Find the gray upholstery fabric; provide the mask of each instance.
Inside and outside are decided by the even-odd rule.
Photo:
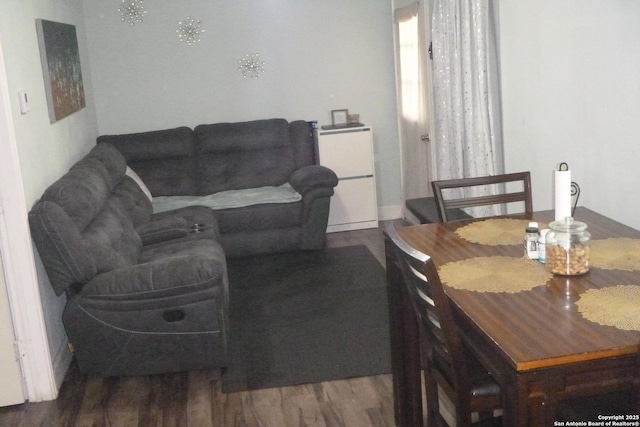
[[[76,283],[85,284],[97,274],[97,267],[88,247],[89,243],[84,238],[68,214],[57,203],[46,201],[41,201],[32,208],[29,214],[29,219],[32,238],[43,262],[48,276],[56,295],[60,295],[70,286]]]
[[[325,190],[317,196],[331,196],[333,193],[333,189],[337,184],[337,179],[335,173],[329,169],[319,165],[308,165],[300,168],[295,171],[290,175],[289,180],[290,185],[299,193],[304,195],[315,189]]]
[[[295,169],[295,162],[292,145],[290,139],[288,123],[283,118],[242,123],[223,123],[197,126],[194,130],[194,137],[197,168],[199,176],[208,179],[199,179],[196,184],[199,195],[212,194],[221,191],[270,186],[280,186],[286,182]]]
[[[178,127],[180,128],[121,135],[108,135],[98,136],[97,143],[107,143],[118,149],[126,159],[127,163],[142,179],[154,196],[171,195],[194,195],[196,191],[195,161],[193,143],[193,131],[187,127]]]
[[[220,230],[220,239],[227,256],[234,257],[302,249],[319,249],[324,248],[330,198],[338,181],[334,172],[318,164],[313,132],[307,122],[301,120],[289,122],[283,119],[269,119],[244,122],[203,124],[191,131],[186,127],[125,135],[107,135],[98,137],[98,145],[105,143],[113,144],[124,156],[129,165],[149,188],[154,196],[207,195],[222,191],[289,184],[303,197],[300,202],[282,204],[270,203],[215,211]],[[191,163],[186,157],[191,155]]]
[[[94,260],[98,274],[116,269],[130,267],[137,261],[142,245],[141,239],[135,230],[131,221],[126,217],[126,213],[108,201],[82,233],[87,243],[87,247]]]
[[[139,234],[144,245],[148,245],[175,239],[187,237],[188,231],[187,221],[182,217],[170,216],[169,217],[163,218],[153,221],[151,221],[136,228],[137,233]]]
[[[222,234],[237,233],[250,233],[251,231],[266,230],[276,230],[299,226],[303,221],[303,205],[299,203],[278,203],[276,204],[261,204],[249,206],[241,209],[229,209],[217,210],[216,213]]]
[[[122,209],[126,210],[135,227],[148,223],[151,219],[153,214],[153,209],[151,203],[135,181],[128,176],[125,176],[117,187],[112,191],[113,201],[121,206]]]
[[[214,211],[198,205],[154,215],[148,199],[134,180],[125,175],[126,161],[120,152],[110,144],[99,144],[47,189],[28,215],[32,236],[56,295],[67,291],[68,300],[63,316],[64,325],[80,368],[83,372],[106,376],[117,375],[138,375],[225,366],[228,307],[228,285],[225,254],[218,241],[219,230]]]

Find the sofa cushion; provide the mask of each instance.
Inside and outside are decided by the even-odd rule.
[[[88,245],[88,249],[93,258],[96,265],[98,274],[116,269],[128,267],[136,263],[142,246],[142,242],[125,210],[118,206],[117,202],[111,199],[107,201],[102,209],[85,229],[82,234]]]
[[[113,200],[107,200],[102,207],[90,220],[88,224],[84,225],[87,217],[70,211],[70,206],[79,206],[79,210],[92,211],[90,203],[83,204],[69,195],[69,187],[84,189],[88,187],[70,185],[66,181],[66,185],[52,187],[61,190],[58,200],[49,191],[48,197],[38,202],[29,214],[29,218],[32,235],[40,253],[41,258],[46,262],[47,272],[55,292],[58,296],[69,286],[74,283],[85,284],[97,274],[110,270],[129,266],[136,262],[141,248],[141,241],[125,211]]]
[[[71,169],[87,167],[91,169],[96,168],[95,163],[97,161],[100,165],[99,169],[103,170],[107,174],[103,176],[108,183],[109,188],[115,187],[121,180],[126,171],[127,166],[125,157],[114,147],[109,145],[94,146],[89,153],[82,159],[74,165]]]
[[[130,205],[136,206],[134,201],[118,197],[121,183],[135,186],[134,182],[125,176],[126,163],[120,153],[112,147],[96,146],[82,159],[72,166],[70,170],[48,188],[29,214],[32,235],[43,260],[56,294],[60,294],[71,284],[85,284],[97,274],[114,269],[129,266],[136,262],[142,243],[134,227]],[[141,219],[150,216],[150,201],[148,205],[138,213]]]
[[[49,201],[58,205],[67,213],[79,231],[83,230],[95,217],[99,213],[110,194],[113,188],[105,178],[106,172],[95,163],[88,167],[85,162],[81,165],[78,164],[72,168],[62,177],[51,185],[44,193],[41,199],[43,201]]]
[[[126,176],[112,192],[112,197],[116,203],[120,204],[122,209],[126,210],[135,228],[150,221],[153,211],[152,204],[139,187],[130,177]]]
[[[207,195],[226,190],[232,190],[270,186],[279,186],[287,182],[290,175],[296,169],[288,122],[283,119],[269,119],[247,122],[198,125],[194,130],[194,146],[198,179],[197,184],[197,195]]]
[[[119,135],[108,135],[98,136],[97,143],[107,143],[113,146],[124,155],[127,163],[139,176],[149,189],[153,196],[172,195],[189,195],[196,194],[195,175],[195,160],[193,156],[193,131],[187,127],[178,127],[178,128]]]
[[[187,242],[180,242],[158,246],[142,251],[139,264],[126,269],[117,269],[97,276],[82,292],[82,298],[85,302],[103,300],[115,301],[120,300],[129,301],[158,299],[195,293],[226,282],[226,263],[223,251],[218,243],[212,240],[207,239]],[[224,286],[218,290],[223,295]]]

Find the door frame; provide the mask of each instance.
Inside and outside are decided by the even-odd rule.
[[[15,336],[20,355],[19,359],[23,378],[23,389],[26,399],[32,402],[55,399],[58,394],[44,319],[35,262],[35,254],[31,239],[27,216],[27,209],[17,147],[17,141],[11,109],[10,94],[1,40],[0,41],[0,150],[3,154],[0,161],[0,209],[4,209],[0,221],[0,243],[5,273],[6,285]]]

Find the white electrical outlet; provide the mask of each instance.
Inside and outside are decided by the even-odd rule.
[[[27,92],[23,90],[22,89],[19,93],[20,112],[24,115],[30,111],[29,100]]]

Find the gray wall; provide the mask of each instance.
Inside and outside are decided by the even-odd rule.
[[[212,1],[182,0],[160,0],[144,3],[147,13],[143,22],[132,26],[121,21],[115,3],[102,0],[84,0],[91,67],[93,72],[99,130],[100,134],[135,132],[186,125],[280,117],[288,119],[318,120],[320,124],[330,124],[332,109],[348,108],[350,112],[359,113],[362,121],[373,126],[379,206],[383,207],[400,205],[400,183],[398,137],[396,115],[391,2],[387,0],[277,0]],[[176,33],[179,21],[188,16],[200,20],[204,32],[199,43],[189,46],[179,40]],[[238,61],[246,55],[258,53],[265,62],[265,71],[257,80],[245,79],[238,70]]]
[[[640,4],[637,0],[538,0],[531,2],[516,0],[499,0],[505,149],[506,166],[509,171],[531,170],[535,209],[551,208],[553,201],[552,171],[559,162],[567,162],[572,170],[572,177],[581,187],[580,204],[634,227],[640,229],[640,169],[639,165],[640,119]]]
[[[0,4],[0,34],[5,62],[18,151],[24,188],[14,191],[24,191],[27,206],[23,208],[27,211],[40,196],[46,187],[68,170],[70,166],[87,152],[95,143],[97,125],[91,87],[91,76],[86,45],[82,0],[2,0]],[[87,107],[53,124],[49,120],[35,23],[35,19],[45,19],[75,25],[79,43]],[[36,254],[36,265],[38,269],[40,295],[47,329],[48,341],[59,382],[66,369],[70,357],[65,349],[66,337],[62,324],[61,316],[66,300],[64,296],[56,297]],[[30,100],[31,113],[20,115],[18,99],[18,90],[26,90]]]

